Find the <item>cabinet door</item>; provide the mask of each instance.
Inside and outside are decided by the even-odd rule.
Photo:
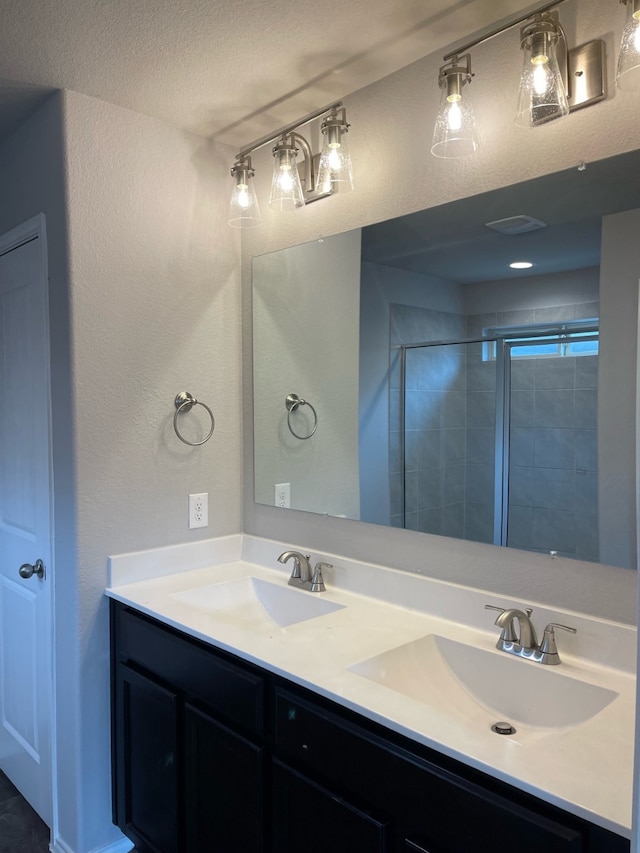
[[[177,763],[178,720],[177,697],[173,692],[124,665],[118,665],[116,680],[117,701],[115,706],[117,754],[116,812],[119,827],[143,851],[154,853],[177,853],[180,849],[177,791],[178,768]]]
[[[262,750],[188,704],[185,713],[186,734],[185,745],[185,781],[186,853],[261,853],[263,849],[263,757]]]
[[[386,826],[339,797],[324,789],[278,762],[273,763],[273,850],[279,853],[368,853],[386,853],[388,849]]]

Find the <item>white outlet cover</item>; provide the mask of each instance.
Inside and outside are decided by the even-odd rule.
[[[189,529],[203,528],[208,526],[208,493],[189,494],[189,512],[188,516],[189,524]]]

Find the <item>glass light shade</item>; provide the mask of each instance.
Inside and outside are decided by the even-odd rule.
[[[472,103],[467,90],[463,89],[465,81],[462,74],[456,73],[452,76],[456,79],[441,77],[441,96],[439,108],[435,124],[431,152],[435,156],[448,159],[468,156],[474,153],[478,147],[477,134]]]
[[[233,227],[246,228],[260,226],[262,222],[259,206],[253,182],[253,169],[233,167],[232,173],[236,182],[233,191],[230,204],[228,224]]]
[[[348,191],[353,189],[353,176],[352,165],[346,139],[346,131],[342,131],[338,128],[332,128],[333,133],[327,133],[324,137],[324,143],[319,162],[317,182],[318,186],[330,188],[337,184],[340,192]]]
[[[529,128],[568,115],[569,107],[566,92],[556,54],[557,36],[546,32],[531,36],[531,43],[523,48],[524,60],[515,122],[518,126]]]
[[[273,148],[275,162],[269,204],[279,211],[288,211],[305,205],[305,200],[297,166],[297,150],[294,145],[283,140]]]
[[[627,21],[623,31],[616,75],[616,84],[620,89],[629,90],[640,88],[640,2],[636,0],[630,0],[627,5]]]

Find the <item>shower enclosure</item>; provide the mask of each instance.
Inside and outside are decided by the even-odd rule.
[[[392,396],[392,456],[399,463],[391,478],[392,522],[398,526],[454,537],[593,560],[598,560],[597,473],[597,388],[598,336],[597,319],[556,325],[485,329],[482,337],[434,342],[403,343],[394,349],[391,362],[396,369],[397,396]]]

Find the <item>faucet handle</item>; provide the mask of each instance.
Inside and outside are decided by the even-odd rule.
[[[556,664],[560,662],[555,636],[555,629],[559,628],[574,634],[577,634],[577,629],[572,627],[556,623],[550,623],[545,627],[542,641],[539,649],[544,658],[543,663]]]
[[[334,565],[323,562],[317,562],[314,570],[310,590],[312,592],[323,592],[326,588],[323,580],[322,569],[332,569]]]

